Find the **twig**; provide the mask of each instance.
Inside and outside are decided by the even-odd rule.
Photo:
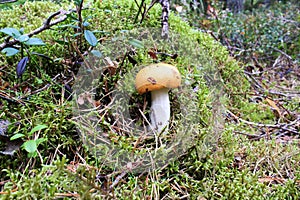
[[[6,184],[6,183],[10,181],[11,180],[3,180],[5,181],[1,181],[0,184],[2,186]]]
[[[0,4],[11,3],[17,2],[19,0],[1,0],[0,3]]]
[[[245,123],[245,124],[262,128],[262,127],[278,129],[290,132],[296,134],[298,134],[298,131],[296,129],[288,128],[298,123],[299,122],[300,124],[300,117],[293,121],[288,124],[281,124],[283,123],[277,124],[264,124],[252,122],[245,120],[237,116],[230,111],[228,109],[227,112],[231,115],[239,122]],[[255,136],[254,134],[253,136]]]
[[[141,18],[140,23],[142,23],[142,22],[146,16],[148,12],[156,3],[160,3],[161,0],[152,0],[148,8],[149,9],[145,9],[142,15],[142,20]],[[139,15],[140,9],[141,8],[143,3],[144,3],[144,0],[143,0],[140,7],[139,6],[139,10],[138,13]],[[138,17],[138,15],[136,16]],[[136,19],[137,21],[137,18]]]
[[[66,11],[64,10],[60,10],[50,15],[46,20],[41,27],[38,28],[27,34],[26,35],[26,36],[31,37],[34,35],[36,35],[43,31],[47,29],[49,29],[53,26],[61,22],[62,22],[67,19],[67,15],[75,11],[73,10]],[[18,43],[19,43],[19,41],[15,39],[8,41],[3,42],[5,43],[0,44],[0,51],[9,46],[12,46]],[[51,21],[55,16],[59,16],[57,15],[64,15],[59,18],[51,22]]]
[[[139,9],[138,8],[138,12],[135,18],[134,23],[136,23],[138,19],[138,17],[140,14],[145,1],[146,0],[142,0],[140,6],[137,1],[138,0],[134,0],[135,4],[137,5]],[[147,12],[146,9],[145,9],[142,15],[142,18],[140,23],[143,21],[145,13]]]
[[[253,171],[253,174],[255,174],[258,168],[258,166],[264,159],[265,161],[265,157],[262,158],[257,162]]]
[[[82,12],[83,4],[84,0],[81,0],[80,3],[80,4],[81,5],[77,6],[76,7],[78,18],[78,27],[80,27],[80,29],[77,29],[77,32],[80,33],[80,32],[83,33],[84,31],[84,27],[82,21],[83,20],[82,17]],[[82,45],[82,40],[83,34],[81,34],[77,36],[80,38],[77,41],[77,45],[79,48],[80,50]]]
[[[279,52],[283,55],[287,57],[288,59],[292,60],[291,56],[290,56],[284,52],[276,48],[271,48]]]
[[[3,92],[0,92],[0,98],[5,100],[11,103],[16,103],[20,104],[25,105],[25,102],[21,100],[24,99],[25,99],[29,96],[40,92],[45,90],[51,86],[53,84],[49,83],[47,84],[43,87],[36,90],[32,92],[28,95],[23,96],[18,98],[12,97]],[[52,82],[56,80],[59,76],[60,76],[62,75],[58,74],[53,78],[52,77]]]
[[[128,162],[124,169],[123,169],[121,174],[119,175],[118,175],[109,188],[109,190],[112,190],[120,181],[126,174],[130,172],[134,169],[140,166],[142,164],[140,163],[142,162],[138,161],[133,163],[132,162]]]
[[[300,92],[296,92],[291,94],[279,92],[280,91],[271,90],[267,90],[251,75],[253,74],[246,71],[243,72],[247,75],[246,77],[253,86],[259,91],[264,94],[268,93],[270,94],[282,96],[287,97],[298,97],[300,93]]]
[[[110,185],[109,190],[112,190],[119,182],[127,173],[127,171],[124,171],[118,176],[117,177],[113,182],[111,186]]]
[[[0,92],[0,98],[5,100],[11,103],[15,103],[25,105],[25,103],[23,101],[10,96],[3,92]]]
[[[36,94],[47,89],[48,88],[53,84],[49,83],[47,84],[43,87],[36,90],[32,92],[28,95],[21,97],[21,99],[23,99],[31,95]],[[52,81],[52,82],[56,80],[59,76],[60,76],[62,75],[58,74],[50,80]]]
[[[55,196],[60,197],[73,197],[78,198],[81,196],[79,194],[75,193],[55,193]]]
[[[247,136],[247,137],[251,137],[260,138],[263,136],[256,134],[249,134],[244,132],[238,131],[234,131],[234,133],[236,133]]]
[[[71,44],[73,48],[78,55],[79,57],[80,55],[80,57],[83,61],[87,68],[92,69],[92,68],[89,63],[85,58],[83,53],[81,53],[80,48],[79,50],[78,46],[75,46],[77,45],[73,43],[75,42],[71,42]]]

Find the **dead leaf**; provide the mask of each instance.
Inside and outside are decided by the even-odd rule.
[[[276,117],[281,117],[281,111],[280,110],[274,101],[268,98],[265,99],[270,106],[276,111],[276,115],[275,113]]]
[[[274,182],[280,184],[286,182],[286,179],[276,177],[272,177],[266,176],[268,177],[259,178],[258,181],[262,183],[267,183],[265,182],[269,183]]]
[[[183,6],[175,5],[175,10],[179,13],[181,13],[183,10]]]
[[[83,105],[84,103],[84,94],[83,94],[79,95],[79,96],[77,100],[77,102],[79,105]]]
[[[151,51],[148,51],[149,56],[153,59],[155,60],[159,59],[158,58],[155,52]]]
[[[75,173],[76,173],[77,170],[79,166],[79,164],[74,162],[75,161],[71,161],[69,165],[66,166],[68,167],[66,167],[68,171]]]
[[[92,95],[90,93],[86,93],[85,96],[85,97],[88,101],[89,103],[94,104],[94,102],[92,98]]]
[[[199,22],[203,25],[201,26],[203,26],[207,28],[209,28],[211,26],[212,22],[210,20],[204,19]]]
[[[114,66],[114,64],[111,59],[110,57],[106,57],[103,59],[103,63],[104,62],[106,66]]]
[[[209,16],[216,18],[218,17],[218,14],[216,8],[215,8],[209,4],[208,3],[207,10],[206,11]]]
[[[94,101],[93,103],[94,107],[98,107],[102,104],[101,103],[98,99],[98,101]]]

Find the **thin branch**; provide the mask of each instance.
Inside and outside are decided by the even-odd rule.
[[[146,16],[148,12],[156,3],[160,3],[161,0],[152,0],[147,10],[146,8],[142,14],[142,20],[141,18],[140,23],[142,23],[142,22]],[[142,7],[142,3],[141,6],[139,7]],[[144,3],[144,1],[141,2]]]
[[[123,171],[120,175],[119,174],[115,180],[114,180],[112,184],[109,188],[109,190],[112,190],[120,181],[127,173],[127,171]]]
[[[138,19],[138,17],[140,14],[142,10],[142,8],[144,4],[145,0],[142,0],[140,6],[136,0],[134,0],[136,5],[137,5],[139,9],[138,8],[138,12],[135,18],[134,23],[136,23]],[[145,10],[142,14],[142,16],[141,23],[144,18],[144,14],[146,13],[146,8]]]
[[[28,34],[25,34],[29,37],[33,37],[31,36],[36,35],[43,31],[47,29],[49,29],[53,26],[57,24],[66,20],[67,19],[67,15],[75,11],[73,10],[66,11],[64,10],[60,10],[50,15],[45,21],[42,26],[34,30]],[[19,41],[15,39],[8,41],[3,42],[5,43],[0,44],[0,51],[7,47],[12,46],[18,43],[19,43]],[[55,16],[59,16],[57,15],[62,15],[62,16],[55,20],[51,22],[51,21]]]
[[[272,89],[268,90],[266,89],[252,76],[253,74],[246,71],[243,72],[247,75],[246,77],[252,85],[256,89],[260,92],[264,94],[268,93],[270,94],[293,98],[294,97],[298,97],[300,93],[300,92],[296,92],[296,91],[292,93],[284,93],[279,91],[271,90]]]
[[[41,88],[37,89],[38,90],[33,91],[28,95],[23,96],[19,99],[24,99],[31,95],[36,94],[49,88],[52,84],[53,83],[49,83],[47,84]],[[53,82],[57,79],[57,78],[61,76],[62,75],[58,74],[50,80]]]
[[[291,56],[290,56],[284,52],[276,48],[271,48],[274,49],[276,51],[277,51],[288,58],[288,59],[292,60]]]
[[[17,2],[19,0],[1,0],[0,3],[0,4],[11,3]]]
[[[80,196],[80,194],[74,193],[55,193],[55,196],[59,198],[64,197],[70,197],[79,198]]]
[[[84,29],[82,16],[82,12],[83,4],[84,0],[81,0],[80,4],[81,5],[77,6],[76,7],[78,18],[78,25],[80,28],[81,29],[77,29],[78,34],[79,33],[81,33],[79,32],[84,33]],[[81,35],[78,35],[77,45],[79,48],[80,50],[82,45],[83,34],[79,34]]]
[[[298,132],[295,128],[291,127],[298,124],[300,124],[300,117],[299,117],[293,121],[287,124],[286,123],[272,124],[267,124],[257,123],[245,120],[237,116],[230,111],[228,109],[227,112],[232,116],[233,116],[236,121],[241,122],[248,125],[263,128],[263,127],[277,129],[286,131],[290,132],[294,134],[298,134]],[[253,136],[255,136],[254,134]]]
[[[6,100],[8,102],[12,103],[25,105],[25,104],[22,100],[18,99],[15,98],[10,96],[5,93],[3,92],[5,91],[1,91],[0,94],[0,99]]]

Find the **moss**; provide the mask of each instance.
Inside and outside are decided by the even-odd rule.
[[[238,92],[236,90],[245,90],[247,87],[247,83],[242,75],[241,70],[237,62],[230,58],[226,49],[207,34],[194,30],[187,23],[183,21],[177,16],[170,14],[170,30],[181,35],[184,38],[188,38],[189,42],[197,40],[202,49],[208,57],[209,55],[209,60],[214,61],[216,66],[220,69],[224,83],[229,86],[227,92]],[[123,30],[130,30],[138,26],[134,24],[135,14],[137,11],[137,5],[133,2],[117,1],[109,2],[104,1],[101,3],[95,4],[95,7],[83,11],[83,16],[93,16],[89,21],[91,25],[89,29],[102,31],[95,35],[102,37],[110,33],[116,33]],[[67,10],[74,5],[67,3],[62,3],[61,5],[51,2],[27,2],[21,7],[14,7],[14,12],[7,10],[1,11],[0,27],[13,27],[19,29],[24,27],[24,33],[27,33],[41,26],[47,17],[52,13],[62,8]],[[60,29],[54,28],[54,30],[47,30],[36,36],[47,42],[47,46],[37,50],[39,52],[48,52],[49,57],[57,57],[66,54],[65,49],[63,46],[57,44],[55,41],[62,38]],[[148,28],[155,27],[160,27],[160,6],[156,5],[150,11],[147,17],[140,26]],[[235,87],[237,82],[236,80],[239,80],[239,87]],[[3,62],[6,58],[1,55]],[[62,25],[70,22],[69,21],[62,23]]]
[[[43,22],[49,17],[51,13],[55,12],[61,9],[66,9],[71,8],[72,4],[71,5],[69,4],[63,3],[60,5],[56,3],[49,1],[50,2],[40,1],[31,2],[27,1],[21,6],[17,6],[13,7],[13,10],[0,10],[2,16],[0,20],[0,27],[12,27],[18,29],[24,28],[24,33],[27,33],[43,25]],[[47,35],[44,33],[40,34],[43,35]]]

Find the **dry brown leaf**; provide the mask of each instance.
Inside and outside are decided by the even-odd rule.
[[[88,101],[89,103],[94,104],[94,102],[91,94],[90,93],[86,93],[85,96],[85,97]]]
[[[272,177],[266,176],[268,177],[259,178],[258,181],[262,183],[266,183],[266,182],[270,183],[271,182],[282,183],[286,182],[286,179],[274,177]]]
[[[148,51],[149,56],[153,59],[155,60],[159,59],[158,58],[155,52],[151,51]]]
[[[93,103],[94,107],[99,107],[101,104],[102,103],[98,100],[97,102],[96,99]]]
[[[83,94],[79,95],[79,96],[77,100],[77,102],[79,105],[83,105],[84,103],[84,94]]]
[[[281,117],[281,112],[279,108],[274,101],[268,98],[265,99],[270,106],[275,110],[278,116],[276,117]]]
[[[175,5],[175,8],[178,13],[181,13],[183,10],[183,6]]]
[[[210,27],[212,23],[210,20],[204,19],[202,21],[201,19],[201,24],[205,27]]]

